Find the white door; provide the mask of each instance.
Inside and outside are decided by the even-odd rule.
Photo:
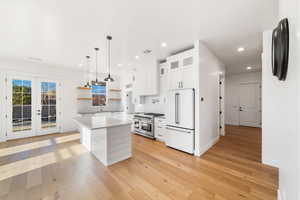
[[[34,136],[36,131],[36,114],[35,110],[36,100],[36,93],[32,91],[36,91],[35,84],[35,79],[31,77],[14,75],[7,77],[7,121],[7,139],[11,139],[27,137]]]
[[[7,78],[6,90],[7,96],[6,104],[7,126],[7,139],[12,139],[21,138],[45,134],[54,133],[59,131],[59,126],[57,123],[57,114],[59,111],[59,107],[56,101],[57,96],[57,82],[53,81],[43,80],[33,77],[27,76],[9,75]],[[48,87],[44,87],[45,83],[49,84]]]
[[[260,121],[261,117],[260,116],[261,112],[260,111],[260,84],[258,83],[246,83],[244,84],[240,84],[240,98],[239,119],[239,124],[243,126],[260,127],[261,122]]]
[[[60,83],[54,80],[38,79],[37,82],[37,102],[36,106],[37,110],[37,135],[49,134],[52,133],[59,132],[59,130],[60,126],[58,122],[60,122],[60,104],[58,103],[61,98],[60,97],[59,87]]]

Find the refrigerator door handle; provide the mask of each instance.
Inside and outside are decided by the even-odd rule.
[[[181,123],[179,121],[179,95],[181,94],[177,93],[175,95],[175,123],[177,124]]]
[[[165,127],[167,128],[165,129],[172,130],[180,132],[188,133],[192,133],[193,132],[188,130],[178,129],[169,127]]]

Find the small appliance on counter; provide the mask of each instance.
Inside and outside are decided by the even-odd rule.
[[[167,123],[166,130],[167,128],[165,139],[167,146],[192,154],[194,153],[194,146],[195,124],[195,116],[194,109],[195,100],[194,89],[181,89],[177,90],[173,90],[169,92],[169,102],[170,102],[168,110],[167,119]]]
[[[165,114],[155,113],[135,113],[134,116],[133,120],[134,122],[134,130],[137,134],[153,139],[155,138],[154,133],[154,121],[155,117],[165,116],[163,115]]]

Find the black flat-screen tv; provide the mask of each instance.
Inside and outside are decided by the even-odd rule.
[[[278,77],[279,80],[283,81],[286,79],[288,70],[289,50],[289,26],[288,19],[286,18],[282,20],[281,20],[278,25],[273,31],[272,38],[272,69],[273,75]]]

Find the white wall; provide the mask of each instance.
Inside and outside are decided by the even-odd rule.
[[[239,92],[240,88],[239,88],[241,83],[261,83],[261,76],[262,76],[261,72],[248,72],[250,73],[246,73],[236,74],[226,75],[225,80],[226,78],[225,93],[225,123],[231,125],[239,125]]]
[[[300,73],[299,67],[300,63],[299,57],[300,53],[299,29],[300,21],[299,17],[300,9],[299,0],[279,0],[279,18],[288,17],[290,24],[290,54],[288,74],[286,81],[278,81],[278,79],[271,74],[271,32],[264,32],[264,40],[262,81],[263,85],[262,93],[263,101],[262,158],[264,163],[279,167],[279,186],[281,198],[283,200],[300,200],[300,187],[299,180],[300,176],[299,172],[300,162],[300,154],[299,150],[300,146],[300,133],[299,129],[300,123],[299,117],[300,111],[299,105],[300,85],[299,83]]]
[[[219,136],[219,80],[220,72],[224,72],[222,73],[225,74],[225,70],[224,66],[218,59],[200,40],[195,43],[195,52],[199,56],[195,55],[196,60],[195,61],[198,65],[197,72],[195,77],[198,82],[197,86],[195,89],[195,122],[196,120],[195,129],[195,145],[196,155],[201,155],[206,151],[218,140]],[[201,101],[201,98],[204,98],[204,101]]]
[[[77,111],[77,92],[76,87],[78,87],[80,83],[83,78],[82,72],[74,69],[71,72],[69,69],[46,65],[38,63],[34,63],[21,60],[12,60],[1,58],[0,61],[0,71],[3,76],[8,72],[17,73],[27,74],[32,76],[43,77],[58,80],[61,82],[62,86],[62,132],[72,131],[76,130],[76,125],[72,119],[76,115]],[[1,132],[3,138],[5,137],[4,132]],[[5,96],[1,92],[1,97]],[[5,84],[1,84],[2,86]],[[0,137],[1,140],[1,134]]]

